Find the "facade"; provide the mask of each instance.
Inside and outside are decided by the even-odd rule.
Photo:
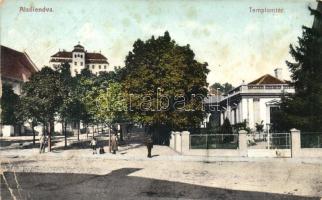
[[[253,81],[247,84],[243,84],[230,91],[229,93],[222,96],[210,96],[206,102],[208,108],[212,107],[212,111],[209,115],[204,124],[209,122],[212,114],[212,118],[219,119],[219,124],[223,124],[224,119],[228,118],[231,124],[241,123],[246,121],[248,127],[254,130],[256,123],[260,124],[262,121],[264,125],[264,129],[267,129],[269,124],[273,123],[272,114],[274,111],[278,110],[283,95],[293,94],[295,91],[288,81],[282,80],[281,76],[283,71],[279,68],[275,70],[275,76],[268,74],[264,75]]]
[[[76,76],[75,75],[80,73],[83,68],[87,67],[91,70],[93,74],[99,74],[99,72],[110,71],[112,71],[111,70],[108,65],[109,65],[108,61],[106,57],[100,53],[91,52],[87,52],[83,46],[79,44],[73,47],[75,48],[70,52],[63,50],[59,50],[58,52],[51,56],[50,63],[51,67],[54,68],[66,62],[70,64],[72,76]]]
[[[20,95],[22,90],[22,84],[27,81],[28,81],[31,75],[39,70],[29,57],[26,52],[20,52],[10,48],[1,45],[1,52],[0,50],[1,58],[0,62],[1,64],[1,96],[2,94],[2,84],[8,84],[12,86],[13,90],[16,94]],[[10,136],[16,133],[20,132],[24,132],[24,127],[16,126],[16,127],[9,125],[2,125],[0,121],[0,135],[5,136]]]
[[[14,92],[19,95],[21,94],[21,89],[22,83],[27,81],[33,73],[39,71],[35,64],[32,61],[26,52],[20,52],[10,48],[3,46],[1,46],[1,80],[2,84],[8,84],[12,85]]]

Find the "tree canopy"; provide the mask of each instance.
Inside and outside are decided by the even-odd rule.
[[[170,36],[166,31],[164,35],[157,38],[152,37],[146,41],[138,40],[134,43],[132,51],[127,55],[124,69],[126,72],[122,80],[125,93],[130,96],[130,115],[136,120],[148,125],[153,126],[165,125],[173,127],[175,129],[182,129],[189,126],[195,126],[201,122],[204,116],[204,112],[201,108],[202,99],[207,95],[207,88],[208,84],[206,78],[209,71],[207,68],[208,64],[199,62],[195,59],[195,55],[189,45],[183,46],[178,45]],[[176,106],[185,109],[178,109]],[[180,104],[175,103],[180,100]]]
[[[282,128],[296,128],[308,131],[322,131],[322,35],[321,26],[318,26],[311,28],[303,26],[303,32],[302,37],[299,37],[297,46],[290,45],[290,53],[295,60],[286,62],[292,74],[291,76],[296,93],[289,98],[284,98],[281,108],[282,108],[282,112],[278,114],[281,119]],[[316,20],[321,20],[322,14],[317,10],[309,8],[311,12],[315,17]]]

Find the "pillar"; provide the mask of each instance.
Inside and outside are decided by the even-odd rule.
[[[292,149],[291,153],[292,157],[300,157],[301,149],[301,142],[300,131],[294,128],[290,130],[291,136],[291,151]]]
[[[182,154],[187,153],[190,149],[190,132],[188,131],[185,131],[181,132],[181,137],[182,141],[181,143],[182,147],[181,152]]]
[[[238,138],[239,136],[239,148],[240,156],[245,157],[247,157],[247,131],[243,130],[240,130],[239,133]]]

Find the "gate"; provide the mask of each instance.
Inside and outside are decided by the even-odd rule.
[[[247,135],[248,143],[248,157],[291,157],[291,136],[289,132],[287,133],[273,133],[251,134]]]

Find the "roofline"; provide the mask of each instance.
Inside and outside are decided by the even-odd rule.
[[[37,73],[39,70],[39,69],[36,65],[31,59],[27,53],[27,52],[24,51],[23,53],[26,57],[28,60],[32,65],[36,71]]]

